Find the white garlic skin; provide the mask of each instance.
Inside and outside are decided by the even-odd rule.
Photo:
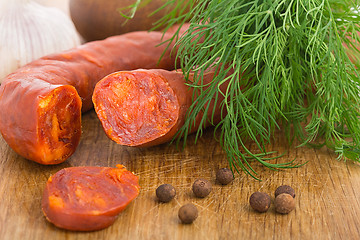
[[[0,84],[6,76],[22,66],[30,62],[43,56],[76,47],[80,44],[80,39],[78,34],[70,17],[57,8],[43,6],[35,2],[28,0],[0,0]]]

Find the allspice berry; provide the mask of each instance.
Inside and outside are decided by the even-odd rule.
[[[275,198],[279,195],[283,193],[286,193],[290,195],[294,198],[295,198],[295,190],[291,187],[287,185],[283,185],[279,187],[275,190]]]
[[[212,185],[208,180],[202,179],[197,179],[193,184],[192,188],[193,192],[194,193],[196,197],[203,198],[207,196],[208,196],[211,191],[212,187]]]
[[[282,214],[287,214],[291,212],[291,211],[295,209],[295,201],[293,197],[289,194],[285,193],[281,193],[283,194],[279,194],[275,199],[275,211]]]
[[[175,197],[176,193],[176,191],[174,187],[170,184],[161,184],[156,190],[156,195],[159,201],[165,203],[170,201]]]
[[[256,211],[261,213],[265,212],[269,209],[271,202],[270,196],[268,194],[261,192],[254,192],[250,197],[249,202],[251,207]]]
[[[186,204],[181,207],[180,208],[178,212],[178,216],[182,223],[189,224],[193,222],[198,216],[198,211],[195,205],[194,205],[190,203]]]
[[[227,168],[222,168],[218,170],[216,174],[216,179],[220,184],[225,185],[226,185],[233,181],[233,174],[231,170]]]

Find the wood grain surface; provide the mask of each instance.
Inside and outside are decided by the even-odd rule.
[[[283,162],[295,159],[300,163],[310,161],[301,168],[282,171],[271,171],[255,163],[252,164],[263,181],[257,181],[243,173],[237,174],[235,180],[227,186],[221,186],[215,180],[215,174],[218,168],[229,166],[219,145],[214,139],[212,130],[210,128],[195,146],[194,135],[190,137],[188,146],[182,151],[178,151],[175,145],[164,145],[146,149],[125,147],[118,145],[107,138],[103,131],[95,113],[92,111],[83,115],[83,133],[81,142],[75,154],[65,163],[54,166],[43,166],[29,161],[19,156],[9,148],[2,138],[0,138],[0,239],[190,239],[360,239],[360,209],[360,166],[350,162],[336,161],[336,155],[324,149],[317,149],[288,147],[281,131],[276,133],[273,146],[268,149],[286,153],[276,162]],[[141,188],[140,195],[119,216],[116,222],[108,228],[100,231],[85,233],[73,232],[59,229],[47,222],[41,211],[41,195],[48,177],[63,168],[73,166],[114,166],[119,163],[124,165],[139,176]],[[255,190],[270,193],[273,202],[275,189],[282,184],[292,185],[296,192],[296,209],[288,215],[275,214],[273,204],[267,213],[260,214],[253,211],[248,204],[249,197]],[[182,225],[177,216],[178,208],[188,202],[194,203],[199,210],[199,217],[192,225]],[[203,199],[195,198],[191,190],[191,185],[198,177],[210,180],[214,187],[210,195]],[[166,204],[158,202],[155,196],[155,189],[162,183],[170,183],[176,188],[177,194],[174,200]]]
[[[309,162],[301,168],[282,171],[271,171],[253,162],[253,166],[263,181],[257,181],[243,173],[237,174],[235,180],[227,186],[221,186],[214,180],[217,169],[228,166],[226,158],[219,145],[214,139],[211,129],[205,132],[204,136],[195,146],[194,135],[190,137],[187,147],[182,151],[178,151],[175,145],[166,145],[145,149],[124,147],[116,144],[107,138],[102,129],[95,113],[92,111],[83,115],[83,133],[81,142],[75,154],[65,163],[54,166],[43,166],[29,161],[19,156],[8,147],[4,140],[0,136],[0,239],[67,239],[71,240],[94,239],[318,239],[360,239],[360,165],[350,162],[337,161],[335,154],[325,149],[317,149],[288,147],[281,131],[277,132],[274,137],[274,144],[267,150],[275,150],[286,155],[275,161],[284,162],[295,159],[299,163]],[[48,177],[63,168],[73,166],[114,166],[121,163],[140,177],[141,190],[139,197],[124,210],[113,225],[106,229],[100,231],[84,233],[74,232],[59,229],[47,222],[41,210],[41,196]],[[292,185],[296,192],[296,209],[288,215],[276,214],[272,205],[267,213],[260,214],[253,211],[248,204],[249,197],[255,190],[270,193],[273,202],[275,189],[282,184]],[[199,217],[192,225],[182,225],[177,216],[178,209],[182,204],[193,202],[199,210]],[[210,195],[203,199],[195,198],[191,191],[191,185],[198,177],[210,180],[214,187]],[[176,188],[177,194],[174,200],[165,204],[157,202],[154,190],[162,183],[170,183]],[[59,7],[68,13],[67,0],[37,0],[47,5]]]

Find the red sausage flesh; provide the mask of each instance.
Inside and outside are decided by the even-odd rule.
[[[114,223],[119,213],[132,201],[138,196],[140,188],[138,182],[138,177],[125,169],[122,165],[118,165],[117,168],[103,167],[74,167],[62,169],[49,178],[44,191],[42,201],[42,209],[48,221],[60,228],[77,231],[90,231],[99,230],[107,227]]]
[[[161,144],[170,141],[183,125],[185,121],[187,111],[192,103],[192,97],[193,91],[185,83],[185,79],[182,73],[175,71],[169,71],[157,69],[146,70],[140,69],[138,70],[117,72],[109,75],[100,81],[95,87],[93,97],[93,101],[96,112],[108,137],[121,145],[134,146],[151,146]],[[214,123],[219,122],[221,116],[220,103],[223,98],[220,96],[216,106],[212,100],[208,116],[210,118],[213,109],[215,110]],[[195,131],[199,126],[202,114],[199,114],[191,131]],[[211,81],[215,72],[209,72],[204,77],[205,82]]]

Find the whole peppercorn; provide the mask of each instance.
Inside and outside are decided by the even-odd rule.
[[[189,203],[184,205],[179,209],[178,214],[179,219],[183,222],[181,223],[189,224],[193,222],[198,216],[198,211],[195,205]]]
[[[212,187],[212,185],[208,180],[202,179],[197,179],[193,184],[192,188],[193,192],[194,193],[196,197],[203,198],[207,196],[208,196],[211,191]]]
[[[287,214],[291,212],[295,207],[295,201],[293,197],[290,194],[284,193],[280,194],[275,198],[275,211],[282,214]]]
[[[275,197],[276,197],[281,194],[284,193],[286,193],[290,195],[294,198],[295,198],[295,190],[291,187],[287,185],[281,185],[283,186],[279,186],[275,191]]]
[[[175,196],[176,195],[176,191],[174,187],[172,185],[168,184],[161,184],[156,190],[156,195],[159,201],[162,202],[168,202],[172,200]]]
[[[227,168],[222,168],[218,170],[216,174],[216,180],[223,185],[226,185],[233,181],[233,177],[234,179],[233,174],[231,170]]]
[[[261,213],[265,212],[269,209],[271,202],[270,196],[268,194],[261,192],[254,192],[250,197],[249,202],[251,207],[256,211]]]

